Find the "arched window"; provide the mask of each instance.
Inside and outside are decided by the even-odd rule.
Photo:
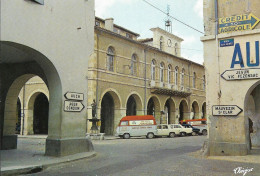
[[[163,50],[163,37],[161,35],[160,40],[160,50]]]
[[[175,55],[179,54],[178,53],[178,45],[179,44],[175,43]]]
[[[131,63],[131,75],[136,75],[137,73],[137,57],[134,53],[132,56]]]
[[[206,86],[206,82],[205,75],[203,75],[203,90],[205,90]]]
[[[175,67],[175,86],[179,85],[178,84],[178,67]]]
[[[151,80],[155,80],[155,70],[156,66],[154,65],[156,65],[156,61],[154,60],[152,60],[151,69]]]
[[[112,71],[114,71],[114,49],[111,47],[109,47],[107,53],[107,70]]]
[[[196,88],[196,73],[194,71],[193,76],[193,88]]]
[[[185,70],[183,67],[181,75],[181,85],[183,88],[184,84],[184,80]]]
[[[168,84],[172,83],[171,82],[171,78],[172,66],[170,65],[168,65],[168,72],[167,76]]]
[[[162,61],[160,64],[160,82],[163,82],[164,80],[164,64]]]

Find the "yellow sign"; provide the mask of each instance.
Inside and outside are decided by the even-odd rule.
[[[250,14],[246,14],[233,16],[229,17],[221,18],[219,18],[219,34],[224,33],[226,33],[238,31],[250,30],[254,29],[255,26],[259,23],[259,19],[251,13]]]

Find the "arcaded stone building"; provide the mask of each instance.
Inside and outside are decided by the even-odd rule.
[[[127,115],[136,115],[151,114],[155,116],[158,123],[178,123],[182,119],[202,118],[206,118],[205,87],[205,83],[204,67],[198,64],[181,57],[181,42],[184,40],[160,28],[153,28],[153,37],[145,39],[138,40],[139,34],[133,32],[120,26],[114,24],[112,18],[104,20],[96,17],[95,27],[94,52],[89,60],[88,73],[88,80],[87,109],[86,119],[92,118],[92,107],[94,99],[97,105],[96,118],[101,119],[100,128],[100,132],[110,135],[114,134],[116,126],[121,118]],[[21,115],[24,111],[25,121],[21,120],[21,134],[47,134],[44,130],[47,126],[39,128],[39,124],[46,124],[43,119],[46,119],[46,114],[39,112],[32,104],[39,103],[45,107],[47,102],[43,102],[44,97],[48,99],[48,94],[47,89],[43,81],[39,78],[33,78],[26,83],[25,87],[25,100],[22,99],[24,93],[23,88],[18,96],[21,103]],[[87,119],[87,132],[90,132],[91,124]]]
[[[204,66],[193,62],[181,57],[181,42],[184,40],[160,28],[153,28],[153,38],[143,39],[138,40],[139,34],[114,24],[112,17],[106,20],[96,17],[95,30],[95,39],[94,52],[89,62],[88,87],[88,118],[91,118],[92,104],[94,100],[97,102],[97,118],[101,119],[100,132],[112,135],[115,131],[117,125],[122,117],[129,115],[136,115],[151,114],[155,116],[157,123],[179,123],[179,120],[195,118],[206,118],[205,87],[206,83],[205,81]],[[90,129],[90,122],[87,129]]]

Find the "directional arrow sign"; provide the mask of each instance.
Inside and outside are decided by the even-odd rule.
[[[64,95],[66,99],[72,100],[76,100],[83,101],[84,99],[84,94],[82,93],[68,92]]]
[[[241,69],[227,70],[221,74],[221,77],[226,80],[229,81],[234,80],[238,80],[255,79],[260,79],[260,68],[254,68],[250,69]]]
[[[251,30],[259,23],[259,19],[254,15],[251,12],[250,14],[246,14],[233,16],[229,17],[221,18],[219,18],[219,34],[224,33],[232,32],[237,31]]]
[[[212,112],[213,116],[236,116],[243,111],[241,108],[236,105],[216,105],[212,106]]]
[[[81,112],[84,108],[85,106],[80,102],[65,100],[64,103],[64,111],[69,112]]]

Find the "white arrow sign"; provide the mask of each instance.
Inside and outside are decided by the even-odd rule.
[[[82,93],[68,92],[64,95],[66,99],[73,100],[83,101],[84,99],[84,94]]]
[[[238,80],[255,79],[260,79],[260,69],[258,68],[252,68],[250,69],[241,69],[227,70],[221,74],[221,77],[226,80],[228,81],[233,80]]]
[[[216,105],[212,106],[212,112],[213,116],[236,116],[243,111],[241,108],[236,105]]]
[[[80,102],[65,100],[64,103],[64,111],[69,112],[81,112],[84,108],[85,106]]]

